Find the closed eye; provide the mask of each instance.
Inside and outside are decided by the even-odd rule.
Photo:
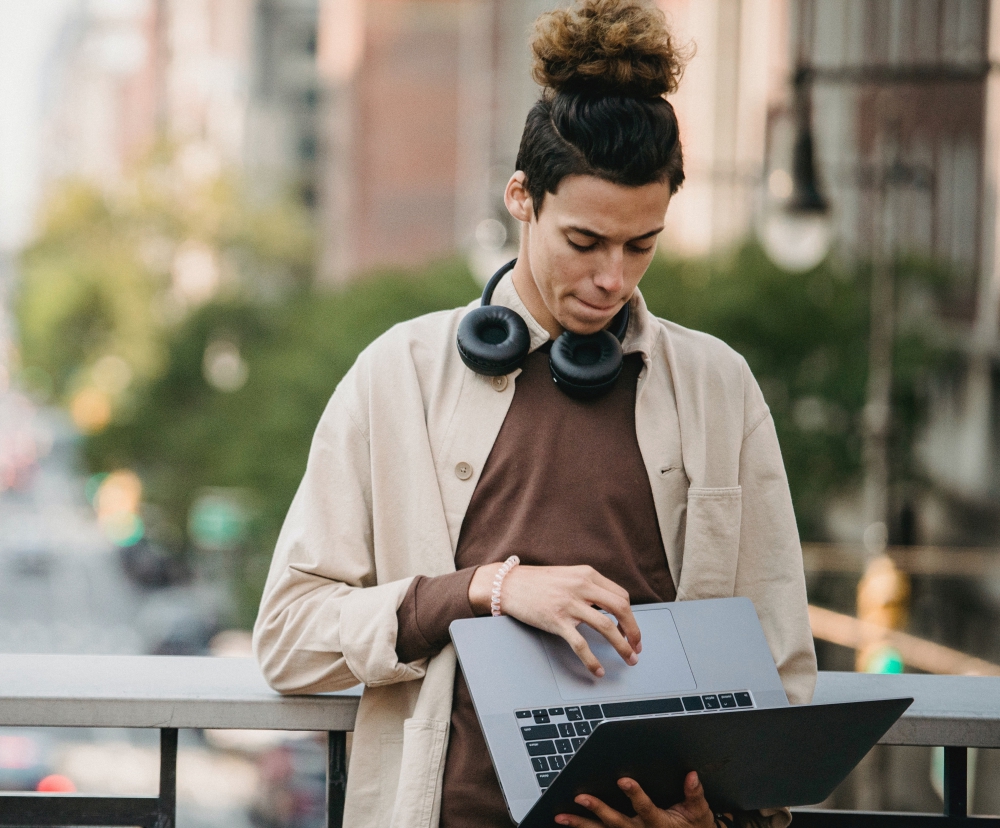
[[[591,250],[598,246],[596,242],[588,245],[582,245],[578,244],[567,238],[567,243],[574,249],[581,252],[586,252]]]

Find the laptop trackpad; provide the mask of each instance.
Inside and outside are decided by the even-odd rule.
[[[642,635],[643,649],[635,666],[629,666],[605,638],[588,625],[580,624],[578,629],[606,671],[603,678],[593,677],[562,637],[541,635],[561,697],[566,701],[592,699],[609,699],[618,696],[636,697],[694,690],[696,684],[669,609],[635,613]]]

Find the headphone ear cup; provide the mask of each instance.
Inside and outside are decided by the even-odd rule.
[[[512,310],[503,306],[486,305],[470,311],[461,321],[457,333],[457,347],[463,362],[476,373],[488,376],[504,375],[515,369],[522,363],[530,348],[530,332],[522,317]]]
[[[621,372],[623,361],[623,353],[621,345],[617,338],[606,329],[590,335],[581,335],[566,331],[555,340],[551,349],[549,365],[552,377],[558,387],[569,396],[581,400],[597,399],[611,389]]]

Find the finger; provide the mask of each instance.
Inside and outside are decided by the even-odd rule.
[[[636,654],[640,654],[642,650],[642,646],[641,641],[630,641],[629,643],[632,645],[633,649]],[[628,640],[625,630],[619,624],[618,628],[620,633],[624,637]]]
[[[581,607],[578,616],[582,622],[586,623],[606,638],[626,663],[633,665],[637,663],[638,657],[625,638],[620,634],[618,626],[610,616],[591,607]]]
[[[685,778],[684,787],[685,800],[674,807],[682,811],[693,821],[698,821],[707,813],[712,813],[704,794],[704,789],[696,771],[690,771]]]
[[[641,649],[641,633],[630,604],[628,594],[622,596],[616,591],[607,589],[602,585],[595,584],[592,590],[583,596],[588,601],[613,615],[621,628],[622,634],[636,653]]]
[[[653,824],[653,820],[659,816],[660,810],[645,793],[637,781],[627,777],[618,780],[618,786],[623,790],[630,800],[636,812],[645,824]]]
[[[591,811],[598,819],[602,825],[608,828],[631,828],[629,818],[607,805],[595,797],[588,795],[580,795],[575,798],[575,802]]]
[[[590,648],[586,641],[574,626],[568,626],[558,632],[564,638],[587,669],[598,678],[605,676],[605,670]]]
[[[571,826],[574,828],[604,828],[598,821],[571,814],[560,814],[555,817],[556,824]]]

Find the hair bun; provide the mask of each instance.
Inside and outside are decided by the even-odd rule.
[[[649,98],[675,91],[688,56],[676,45],[667,27],[664,13],[650,3],[639,0],[581,0],[574,7],[547,12],[537,19],[531,43],[533,54],[532,77],[541,85],[556,91]]]

